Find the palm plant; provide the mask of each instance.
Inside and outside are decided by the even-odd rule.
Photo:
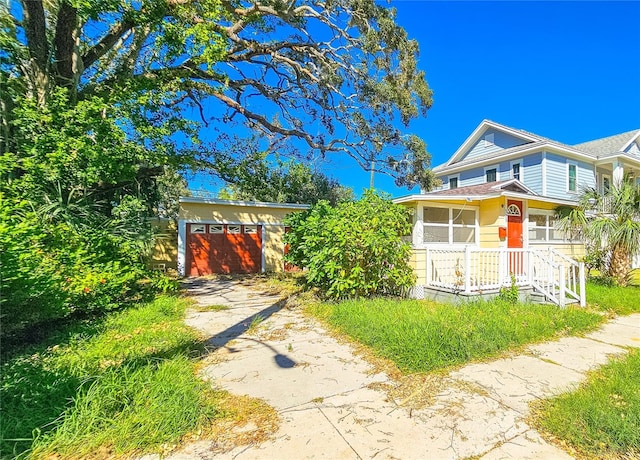
[[[608,192],[602,193],[592,188],[585,190],[581,198],[579,206],[575,208],[558,207],[559,227],[573,237],[583,238],[587,249],[599,250],[604,249],[607,253],[605,258],[607,262],[605,268],[606,274],[618,284],[623,286],[628,284],[632,258],[640,252],[640,185],[625,180],[611,187]]]

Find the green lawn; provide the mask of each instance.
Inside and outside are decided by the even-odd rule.
[[[590,374],[588,380],[577,390],[545,401],[536,408],[533,419],[536,425],[566,442],[580,453],[581,457],[600,458],[640,458],[640,350],[635,349],[624,357],[616,360]]]
[[[199,337],[183,323],[186,301],[162,296],[153,302],[108,317],[102,321],[82,325],[49,340],[49,346],[41,345],[3,359],[1,381],[2,416],[0,454],[2,458],[34,456],[83,457],[98,451],[115,455],[133,452],[158,451],[163,445],[177,443],[185,435],[210,425],[212,420],[225,416],[218,403],[222,396],[195,375],[193,358],[201,352]]]
[[[509,348],[593,329],[605,319],[593,311],[573,307],[564,309],[549,305],[515,305],[498,301],[469,303],[458,306],[415,300],[378,299],[319,304],[311,308],[312,313],[324,319],[338,330],[370,347],[379,355],[390,359],[404,372],[425,372],[465,363],[477,359],[495,356]]]
[[[590,306],[605,311],[611,311],[620,315],[627,315],[636,312],[640,312],[640,286],[632,285],[625,287],[621,287],[605,286],[595,282],[591,281],[586,284],[586,291],[587,301]]]

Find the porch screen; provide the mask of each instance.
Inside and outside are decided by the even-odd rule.
[[[423,220],[424,226],[423,239],[424,243],[466,244],[475,244],[477,240],[476,217],[476,211],[462,208],[448,208],[430,207],[423,210]]]

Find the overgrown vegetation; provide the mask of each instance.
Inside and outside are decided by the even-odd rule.
[[[542,402],[534,413],[534,419],[537,425],[568,444],[583,458],[637,458],[640,454],[640,382],[637,378],[640,374],[640,350],[634,349],[626,357],[619,358],[590,373],[588,379],[576,390]]]
[[[607,278],[603,279],[591,278],[586,285],[586,293],[588,304],[592,307],[604,311],[612,312],[619,315],[625,315],[640,312],[640,287],[635,285],[623,286],[616,286],[615,283],[607,282]]]
[[[219,399],[223,396],[195,375],[193,360],[203,349],[196,334],[183,323],[186,301],[170,297],[161,297],[154,301],[120,313],[113,313],[100,321],[88,321],[67,332],[51,338],[47,345],[36,346],[17,354],[3,357],[1,395],[3,410],[1,429],[1,458],[21,457],[31,453],[37,457],[59,456],[65,458],[79,458],[100,452],[113,455],[146,451],[159,451],[174,444],[187,434],[201,430],[206,431],[213,421],[226,415],[219,407]]]
[[[553,305],[529,304],[513,304],[499,300],[464,303],[456,306],[425,301],[389,299],[372,299],[318,304],[310,310],[337,329],[371,348],[380,355],[391,360],[404,372],[425,372],[465,363],[472,360],[495,356],[505,350],[525,344],[554,338],[567,334],[574,334],[592,329],[603,321],[603,316],[587,310],[573,307],[561,309]]]
[[[405,207],[391,203],[389,198],[368,189],[360,201],[339,203],[335,208],[322,201],[306,212],[290,214],[285,220],[285,224],[291,226],[291,231],[285,235],[285,240],[291,247],[285,258],[290,263],[308,269],[306,273],[307,281],[313,286],[320,288],[328,297],[336,299],[351,297],[400,294],[414,284],[413,270],[409,264],[410,246],[402,237],[409,234],[411,229],[409,212]]]

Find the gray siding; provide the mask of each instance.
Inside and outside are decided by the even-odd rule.
[[[547,153],[546,169],[547,191],[546,195],[552,197],[563,199],[569,199],[578,200],[582,188],[595,186],[595,176],[593,166],[585,162],[570,160],[564,157],[555,154]],[[567,192],[567,163],[575,163],[577,166],[577,193]]]
[[[459,182],[458,186],[461,187],[481,184],[485,182],[485,175],[483,167],[480,167],[460,172],[459,178]]]
[[[625,151],[628,153],[638,155],[640,155],[640,149],[637,142],[633,142]]]
[[[459,161],[483,156],[487,154],[510,148],[518,145],[522,145],[530,142],[505,133],[497,130],[489,129],[484,133],[483,137],[473,145],[470,149]],[[484,137],[488,134],[494,134],[494,144],[485,145]]]

